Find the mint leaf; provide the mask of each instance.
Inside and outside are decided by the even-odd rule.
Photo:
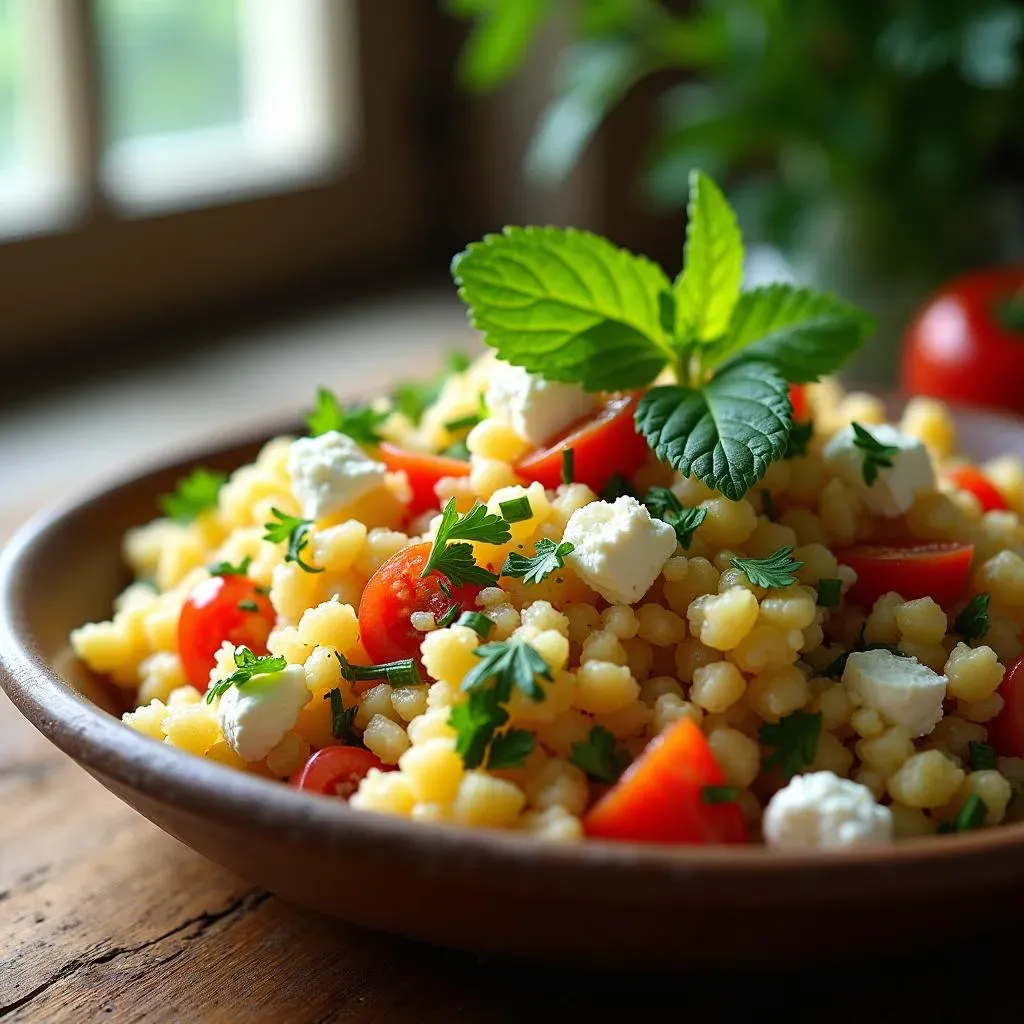
[[[659,266],[588,232],[550,227],[506,227],[503,233],[487,235],[455,257],[450,271],[469,310],[470,320],[502,359],[543,375],[548,380],[579,383],[588,390],[626,390],[650,383],[674,355],[662,318],[663,295],[670,294],[670,283]]]
[[[636,425],[660,459],[687,476],[694,476],[732,500],[739,500],[764,474],[769,464],[785,455],[792,413],[787,382],[772,365],[761,362],[743,362],[724,368],[700,389],[677,386],[659,386],[648,391],[640,401],[636,414]]]
[[[744,572],[753,585],[768,588],[786,587],[796,582],[795,574],[805,563],[792,557],[793,547],[788,546],[780,548],[767,558],[760,559],[735,556],[730,559],[730,565]]]
[[[690,181],[684,267],[673,286],[676,308],[676,338],[706,342],[715,340],[727,331],[740,293],[743,264],[743,243],[734,213],[715,183],[701,171],[692,171]]]
[[[871,319],[849,304],[830,294],[798,288],[785,284],[774,284],[743,293],[737,304],[727,334],[720,341],[709,347],[704,355],[704,368],[723,363],[752,360],[770,362],[787,381],[795,383],[813,382],[839,369],[870,335],[874,327]]]

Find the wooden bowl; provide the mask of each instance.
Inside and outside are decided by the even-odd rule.
[[[133,732],[117,720],[124,700],[75,662],[67,636],[77,624],[108,617],[112,599],[129,579],[119,551],[125,529],[153,518],[155,498],[196,462],[229,470],[255,456],[257,440],[196,452],[94,492],[35,518],[22,529],[0,558],[0,681],[18,708],[39,730],[114,793],[167,832],[246,879],[295,902],[357,924],[451,947],[592,966],[658,968],[817,959],[851,953],[901,949],[960,935],[1012,912],[1024,893],[1024,824],[849,853],[781,854],[761,848],[657,847],[595,842],[560,848],[517,835],[418,824],[366,813],[197,758]],[[1024,423],[977,410],[957,413],[964,450],[980,458],[1024,449]]]

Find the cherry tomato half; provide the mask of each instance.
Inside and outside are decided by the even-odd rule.
[[[998,690],[1004,701],[1004,706],[996,717],[985,724],[988,734],[988,741],[999,756],[1012,757],[1024,757],[1024,655],[1015,661],[1006,671]]]
[[[1024,410],[1020,381],[1024,378],[1024,267],[1003,267],[975,272],[954,280],[928,301],[907,329],[902,352],[901,383],[906,392],[1018,411]]]
[[[837,561],[854,569],[859,579],[849,593],[850,601],[869,609],[879,597],[892,590],[908,600],[930,596],[941,606],[948,607],[957,601],[966,586],[974,550],[972,545],[951,542],[895,546],[862,545],[836,551]]]
[[[215,654],[225,639],[237,646],[244,645],[260,656],[267,653],[266,641],[276,617],[270,602],[251,579],[245,576],[219,575],[210,578],[197,585],[183,604],[178,624],[178,651],[187,679],[203,693],[209,684],[209,675],[215,664]]]
[[[359,784],[372,767],[384,771],[393,770],[393,766],[386,765],[373,753],[360,747],[337,745],[332,745],[314,752],[304,764],[291,776],[290,784],[312,793],[340,798],[346,800],[355,792]]]
[[[810,408],[805,385],[789,384],[789,395],[793,409],[793,418],[794,422],[804,422],[810,418]]]
[[[409,509],[410,515],[417,515],[430,509],[439,508],[440,504],[435,492],[435,486],[441,478],[467,476],[471,470],[468,461],[428,453],[404,450],[383,441],[379,447],[380,458],[391,472],[404,471],[407,475],[413,496]]]
[[[639,398],[636,394],[611,399],[593,416],[588,417],[572,427],[557,440],[526,455],[516,466],[516,473],[526,479],[539,481],[547,488],[556,488],[562,481],[563,452],[573,448],[574,480],[589,485],[595,492],[600,492],[611,477],[617,473],[630,477],[643,465],[649,449],[646,440],[635,430],[634,415]]]
[[[476,597],[482,588],[475,586],[450,587],[451,598],[442,590],[442,581],[448,582],[441,574],[434,572],[424,579],[420,575],[429,557],[432,545],[424,542],[402,550],[385,562],[371,577],[363,591],[359,605],[358,616],[361,642],[374,663],[418,657],[423,634],[411,625],[410,614],[417,611],[433,613],[437,620],[455,601],[468,611],[474,609]]]
[[[983,512],[998,510],[1008,510],[1009,506],[1002,494],[984,475],[977,467],[966,466],[961,468],[952,470],[945,474],[945,479],[958,489],[971,493],[979,502]]]
[[[739,806],[734,800],[708,802],[704,788],[725,786],[726,778],[702,732],[690,719],[680,719],[652,740],[615,785],[602,796],[584,818],[585,831],[590,836],[615,840],[660,843],[745,843],[747,838],[746,824]]]

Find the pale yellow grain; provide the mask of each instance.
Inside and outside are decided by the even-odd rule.
[[[798,667],[792,665],[756,675],[749,682],[747,688],[747,700],[754,711],[767,722],[774,722],[803,707],[811,697],[806,677]]]
[[[981,700],[975,701],[969,701],[958,700],[956,706],[957,714],[971,722],[980,723],[988,722],[998,716],[1005,704],[1004,698],[997,692]]]
[[[722,547],[739,547],[753,534],[757,524],[757,516],[751,503],[745,500],[733,501],[723,497],[715,497],[702,502],[700,507],[706,510],[705,518],[696,533],[701,539],[713,546]]]
[[[932,835],[936,832],[936,823],[920,809],[912,807],[908,807],[898,803],[892,803],[889,808],[892,816],[894,840],[900,841]]]
[[[431,677],[458,686],[466,674],[481,662],[474,654],[481,641],[479,635],[469,627],[455,625],[426,634],[421,644],[421,652],[424,668]]]
[[[695,672],[689,698],[705,711],[716,713],[723,712],[742,697],[748,685],[736,667],[727,661],[719,661],[700,668]]]
[[[386,764],[395,765],[411,745],[405,730],[391,719],[379,713],[375,713],[365,726],[362,737],[365,746]]]
[[[402,721],[409,722],[427,710],[428,686],[395,687],[391,689],[390,698],[393,707]]]
[[[622,640],[622,645],[626,652],[628,666],[632,675],[638,682],[643,683],[651,675],[654,661],[654,650],[650,644],[638,638]]]
[[[511,826],[523,808],[526,799],[524,793],[512,783],[477,770],[472,770],[464,774],[460,782],[457,794],[452,804],[452,818],[461,824],[497,828]]]
[[[637,700],[640,687],[630,674],[628,667],[600,660],[590,660],[582,664],[576,675],[576,687],[574,707],[593,714],[602,714],[614,712]]]
[[[797,542],[797,536],[793,530],[780,522],[775,523],[762,516],[758,518],[756,528],[748,541],[744,544],[744,548],[748,555],[757,558],[767,558],[782,547],[796,548]]]
[[[374,716],[381,716],[395,722],[399,717],[391,701],[391,687],[385,683],[381,683],[361,695],[355,719],[355,723],[358,728],[366,730]]]
[[[449,723],[450,707],[429,709],[409,722],[406,732],[414,746],[426,743],[434,739],[445,739],[454,740],[456,733]]]
[[[682,718],[688,718],[696,725],[700,726],[704,717],[704,712],[697,704],[683,699],[681,695],[671,692],[660,694],[653,702],[653,715],[649,725],[649,734],[653,736],[661,732],[671,724]]]
[[[975,574],[974,581],[976,591],[990,593],[993,599],[1012,609],[1024,608],[1024,557],[1012,550],[1004,550],[984,562]]]
[[[603,629],[593,633],[584,640],[581,655],[581,665],[593,661],[607,662],[615,665],[626,666],[628,659],[625,648],[616,636],[609,631]]]
[[[718,588],[720,573],[705,557],[692,557],[687,560],[687,572],[682,579],[665,582],[664,593],[668,606],[678,614],[685,615],[692,601],[702,595],[715,593]]]
[[[288,778],[304,764],[310,755],[310,744],[306,739],[295,731],[289,731],[267,755],[265,761],[266,767],[271,774],[279,778]]]
[[[930,596],[902,603],[895,608],[895,621],[902,638],[917,644],[939,644],[945,635],[947,627],[947,619],[945,613]]]
[[[758,615],[758,603],[754,595],[743,589],[737,588],[718,595],[708,595],[694,600],[687,611],[691,632],[705,645],[721,651],[732,650],[746,637],[756,623]]]
[[[390,771],[384,772],[372,767],[360,784],[358,790],[349,798],[349,805],[352,809],[409,817],[415,804],[415,795],[410,781],[403,772]]]
[[[758,624],[728,653],[728,658],[745,672],[753,674],[780,669],[795,662],[798,656],[797,652],[789,643],[787,634],[770,626]]]
[[[367,526],[358,520],[351,519],[337,525],[320,530],[312,530],[310,539],[311,563],[332,573],[344,572],[352,568],[359,557],[367,538]]]
[[[947,691],[949,696],[968,702],[982,701],[994,694],[1002,680],[1005,671],[991,647],[984,645],[972,649],[960,641],[950,653],[943,670],[949,681]]]
[[[779,523],[794,532],[798,547],[813,544],[824,545],[828,544],[828,534],[819,517],[807,509],[797,507],[786,510],[779,518]]]
[[[890,796],[897,802],[906,806],[926,809],[938,807],[949,802],[963,781],[965,773],[948,757],[938,750],[927,750],[912,755],[889,779],[887,786]]]
[[[211,706],[202,702],[171,707],[162,722],[163,731],[168,743],[192,753],[202,755],[222,736],[215,712]]]
[[[877,771],[888,777],[898,770],[914,753],[914,746],[908,730],[902,726],[890,726],[877,736],[860,739],[855,745],[856,752],[864,765]]]
[[[708,743],[715,758],[725,774],[727,783],[744,789],[751,785],[760,771],[761,759],[760,748],[756,742],[740,731],[729,728],[715,728],[707,735]]]
[[[762,621],[781,630],[804,630],[814,622],[817,610],[815,599],[810,592],[798,583],[788,587],[773,590],[761,601],[760,616]]]
[[[122,716],[123,723],[136,731],[153,739],[163,740],[164,736],[163,724],[169,713],[169,709],[164,702],[158,699],[154,699],[146,705],[138,708],[132,712],[125,712]]]
[[[928,450],[934,461],[939,462],[948,458],[956,450],[957,436],[955,424],[947,408],[943,403],[927,397],[916,396],[907,403],[900,421],[900,432],[921,441]]]

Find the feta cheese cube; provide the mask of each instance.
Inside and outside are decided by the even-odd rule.
[[[842,677],[845,686],[867,706],[876,710],[888,724],[905,726],[915,738],[929,734],[942,718],[948,680],[945,675],[939,675],[913,657],[902,657],[883,649],[850,653]]]
[[[652,518],[647,508],[631,496],[622,496],[612,503],[595,501],[575,511],[566,525],[563,540],[575,546],[565,560],[582,580],[609,602],[631,604],[639,601],[655,581],[666,561],[676,551],[677,541],[673,528],[660,520]]]
[[[549,381],[520,367],[496,360],[492,369],[486,394],[486,404],[491,415],[508,423],[518,436],[535,446],[542,446],[597,407],[598,399],[596,395],[585,391],[577,385]]]
[[[889,808],[878,803],[869,789],[861,784],[839,777],[828,770],[794,777],[785,787],[774,794],[765,810],[762,823],[764,837],[769,846],[786,849],[803,848],[831,849],[892,843],[893,837],[893,817]]]
[[[829,471],[850,486],[861,498],[868,509],[876,515],[891,518],[904,514],[911,508],[917,493],[934,488],[936,484],[934,470],[928,453],[922,442],[899,432],[896,428],[888,424],[867,427],[872,436],[881,444],[895,447],[899,450],[891,455],[892,467],[878,467],[877,479],[870,486],[865,482],[863,472],[866,452],[855,445],[855,434],[852,426],[848,426],[836,433],[824,449],[824,461]]]
[[[282,671],[255,676],[241,686],[232,686],[221,698],[217,716],[225,740],[244,761],[251,762],[262,760],[283,738],[296,722],[300,713],[310,699],[303,666],[289,665]]]
[[[303,517],[315,521],[333,513],[384,483],[387,470],[385,465],[370,458],[353,439],[336,431],[329,431],[316,437],[304,438],[294,441],[289,451],[288,470],[292,480],[293,491],[300,504]]]

